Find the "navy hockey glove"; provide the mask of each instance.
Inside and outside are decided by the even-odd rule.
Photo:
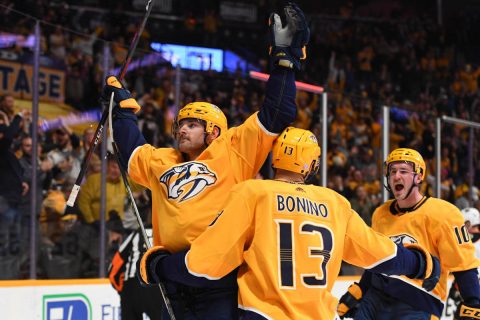
[[[404,248],[405,247],[415,253],[419,256],[420,266],[418,272],[414,275],[409,275],[407,276],[413,279],[423,279],[422,286],[425,290],[430,291],[434,289],[438,282],[440,278],[440,273],[441,269],[439,260],[428,252],[427,250],[418,244],[404,244]]]
[[[118,79],[114,76],[108,76],[106,79],[106,84],[103,89],[102,99],[108,102],[110,101],[111,93],[114,92],[114,101],[120,108],[125,110],[129,109],[135,113],[137,113],[141,108],[137,102],[132,96],[130,92],[126,89],[124,87]]]
[[[353,318],[356,312],[357,306],[362,298],[363,294],[361,289],[358,283],[353,283],[348,289],[348,291],[340,298],[339,303],[337,307],[337,312],[341,319],[345,317],[349,318]]]
[[[457,308],[456,312],[455,319],[465,320],[469,320],[480,319],[480,304],[478,300],[479,299],[473,299],[473,301],[466,300],[466,301],[461,303]]]
[[[146,251],[145,253],[139,261],[137,265],[137,276],[139,280],[141,285],[147,286],[160,283],[160,279],[155,270],[160,260],[170,255],[170,253],[162,246],[154,246]]]
[[[290,2],[284,8],[286,19],[286,26],[282,27],[281,17],[276,13],[272,13],[269,18],[270,36],[270,43],[269,54],[272,56],[272,64],[290,68],[300,69],[300,60],[306,59],[306,46],[308,43],[310,36],[310,32],[303,11],[294,3]]]

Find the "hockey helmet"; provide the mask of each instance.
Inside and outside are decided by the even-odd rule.
[[[179,126],[180,121],[184,119],[190,118],[202,120],[205,122],[205,132],[209,134],[213,132],[213,129],[216,125],[220,130],[220,134],[226,133],[227,129],[227,120],[224,114],[220,108],[213,104],[206,102],[194,102],[186,105],[181,109],[179,111],[177,117],[175,121],[175,127],[174,134]]]
[[[388,171],[390,164],[397,162],[407,162],[413,164],[413,168],[414,172],[422,177],[422,180],[424,180],[426,175],[426,165],[420,153],[415,150],[407,148],[399,148],[392,151],[388,156],[384,164],[384,173],[387,178],[389,174]]]
[[[272,152],[273,156],[272,161],[272,167],[278,169],[282,169],[302,174],[304,177],[317,173],[319,166],[319,159],[321,151],[316,138],[314,134],[310,131],[292,127],[287,127],[276,140],[273,146]]]
[[[470,207],[469,207],[462,209],[461,212],[464,218],[465,223],[466,222],[469,221],[471,226],[480,225],[480,213],[476,208]]]

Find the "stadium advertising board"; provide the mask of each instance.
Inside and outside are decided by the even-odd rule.
[[[16,98],[22,99],[31,100],[33,96],[33,69],[32,65],[24,64],[17,62],[5,60],[0,60],[0,95],[10,94]],[[65,76],[64,71],[48,68],[41,67],[39,75],[39,93],[40,101],[64,103],[65,81]]]
[[[30,320],[34,319],[47,320],[121,320],[119,296],[106,279],[73,279],[71,280],[38,280],[0,281],[0,310],[1,319]],[[358,281],[360,277],[350,276],[348,277],[340,277],[333,286],[332,293],[335,297],[340,298],[354,281]],[[440,320],[448,320],[453,319],[454,310],[453,301],[449,300]],[[448,286],[453,282],[449,279]]]
[[[223,57],[224,53],[221,49],[202,47],[177,45],[173,44],[164,44],[153,42],[150,47],[156,51],[161,53],[162,57],[168,61],[174,66],[178,64],[183,68],[194,70],[214,70],[219,72],[223,71]]]
[[[118,294],[111,286],[106,279],[100,280],[91,279],[93,280],[67,280],[15,281],[0,281],[0,307],[2,319],[30,320],[34,319],[47,320],[120,320],[120,303]],[[4,283],[11,284],[15,284],[12,286],[4,286]],[[33,285],[35,282],[42,285]],[[21,284],[26,282],[26,286]]]

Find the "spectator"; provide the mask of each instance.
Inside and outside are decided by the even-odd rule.
[[[95,129],[91,126],[84,129],[82,137],[82,143],[77,147],[73,149],[72,154],[75,159],[77,163],[81,163],[88,152],[92,141],[95,137]],[[86,176],[91,174],[100,172],[101,168],[101,161],[99,153],[101,149],[101,140],[96,149],[92,154],[91,159],[88,166]]]
[[[371,226],[371,217],[375,207],[367,193],[366,188],[362,185],[357,185],[354,196],[350,201],[353,209],[359,214],[368,226]]]
[[[79,173],[81,164],[79,160],[72,155],[74,149],[79,146],[79,137],[67,127],[64,126],[57,129],[53,132],[53,140],[54,144],[50,146],[51,150],[48,152],[47,156],[52,163],[53,166],[52,171],[54,182],[58,184],[62,184],[70,180],[75,180]]]
[[[13,249],[18,246],[19,236],[19,217],[18,208],[20,203],[29,190],[29,185],[24,181],[23,170],[18,160],[11,150],[11,145],[15,135],[19,132],[22,119],[30,115],[26,110],[14,116],[10,125],[0,124],[0,172],[3,176],[0,180],[0,249],[2,256],[0,260],[0,279],[17,279],[20,275],[20,258],[18,250]]]
[[[31,215],[31,192],[36,189],[36,202],[37,216],[41,209],[43,198],[43,191],[47,188],[51,178],[50,172],[53,166],[51,161],[47,158],[41,160],[42,148],[40,144],[38,146],[38,153],[36,165],[37,175],[37,184],[34,188],[32,184],[32,138],[29,136],[24,136],[21,140],[21,146],[20,144],[21,155],[19,162],[23,170],[23,179],[30,187],[27,194],[21,198],[19,205],[19,222],[22,240],[27,240],[30,235]],[[27,241],[23,241],[22,244],[22,248],[27,246]]]
[[[98,271],[98,267],[97,263],[98,257],[95,257],[98,245],[98,238],[93,230],[84,226],[78,219],[77,214],[64,214],[66,203],[65,195],[61,191],[51,190],[43,202],[39,220],[40,226],[39,273],[41,277],[52,279],[60,279],[90,277],[95,275]]]
[[[6,94],[0,98],[0,112],[2,112],[2,118],[0,119],[4,124],[8,125],[9,124],[5,122],[5,115],[9,122],[12,122],[15,115],[15,100],[13,96],[9,94]]]
[[[83,219],[86,223],[98,225],[100,218],[100,198],[101,194],[100,185],[101,173],[97,173],[89,176],[81,189],[78,199],[78,203]],[[107,195],[106,212],[109,212],[113,210],[117,212],[119,216],[123,219],[125,202],[127,198],[126,190],[122,180],[119,166],[113,156],[108,157],[106,185]]]
[[[150,100],[143,105],[142,112],[139,117],[138,126],[145,138],[148,143],[158,147],[158,143],[160,134],[160,130],[159,126],[157,122],[159,117],[154,105]]]
[[[61,27],[57,26],[54,31],[54,32],[50,34],[49,39],[50,48],[50,52],[53,56],[55,58],[62,61],[66,58],[66,40]]]

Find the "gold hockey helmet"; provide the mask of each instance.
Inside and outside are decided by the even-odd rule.
[[[413,168],[414,172],[422,177],[422,180],[425,179],[426,171],[426,165],[420,153],[415,150],[407,148],[399,148],[392,151],[387,158],[384,164],[384,172],[385,176],[388,176],[389,165],[394,162],[407,162],[413,164]]]
[[[286,170],[302,174],[305,178],[308,175],[316,173],[319,167],[319,159],[321,151],[316,138],[314,134],[310,131],[292,127],[287,127],[280,135],[274,143],[272,153],[273,154],[272,163],[273,168]]]
[[[175,123],[176,128],[178,128],[180,121],[184,119],[190,118],[202,120],[205,122],[205,132],[209,134],[213,132],[213,129],[216,125],[220,130],[220,135],[226,132],[228,128],[227,125],[227,120],[224,114],[220,108],[213,104],[206,102],[194,102],[186,105],[181,109],[179,111]]]

